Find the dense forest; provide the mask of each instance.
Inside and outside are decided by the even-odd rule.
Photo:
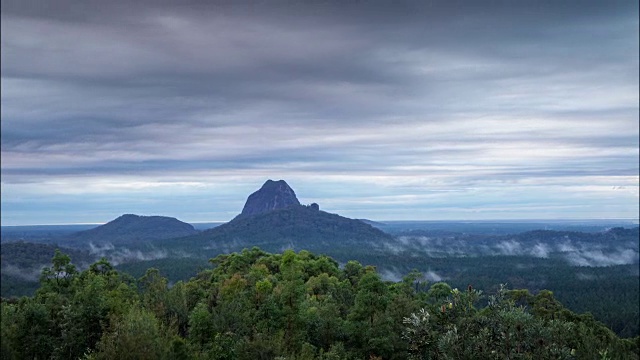
[[[463,288],[470,284],[475,288],[487,292],[495,292],[503,283],[512,288],[525,288],[534,293],[544,290],[551,290],[556,298],[566,307],[572,311],[580,313],[589,312],[598,320],[604,323],[621,337],[634,337],[640,334],[638,323],[640,317],[638,305],[640,301],[638,289],[638,264],[598,267],[577,267],[568,265],[560,259],[548,259],[520,256],[497,256],[450,258],[427,258],[388,254],[384,255],[354,256],[353,259],[365,264],[374,264],[383,279],[388,280],[399,281],[414,268],[422,271],[422,281],[438,282],[445,281],[453,287]],[[116,268],[137,277],[143,276],[148,268],[155,267],[171,282],[189,279],[201,269],[207,268],[207,261],[192,258],[176,259],[166,258],[118,265]],[[342,264],[348,262],[332,257]],[[377,266],[383,263],[385,267]]]
[[[279,241],[241,241],[239,237],[218,241],[208,240],[192,241],[188,238],[158,240],[148,243],[133,242],[125,246],[114,246],[110,243],[97,243],[85,248],[60,248],[64,253],[69,254],[78,268],[83,270],[104,255],[117,270],[138,278],[143,276],[148,268],[156,268],[167,280],[170,286],[179,281],[185,282],[210,266],[208,259],[258,245],[264,251],[279,253],[291,246],[296,250],[303,249],[332,257],[343,266],[350,260],[375,266],[382,279],[397,282],[414,269],[423,273],[419,280],[433,282],[446,281],[451,287],[466,288],[468,284],[487,293],[494,293],[502,283],[511,288],[525,288],[534,293],[544,290],[553,291],[555,298],[572,311],[579,313],[589,312],[621,337],[630,338],[640,335],[639,319],[640,287],[638,280],[638,227],[599,229],[595,232],[545,230],[511,234],[504,233],[520,229],[513,224],[475,224],[481,228],[474,228],[469,224],[440,224],[428,223],[428,227],[421,228],[414,222],[389,230],[395,237],[378,241],[338,239],[328,235],[325,241],[298,241],[289,236]],[[57,246],[53,238],[49,243],[5,242],[0,249],[1,269],[1,297],[33,296],[40,285],[38,279],[43,267],[48,266]],[[259,229],[258,233],[275,239],[273,228],[256,220],[251,227]],[[354,221],[335,223],[343,235]],[[308,226],[294,229],[310,236],[314,235]],[[299,214],[306,216],[319,213],[303,207]],[[287,212],[274,212],[271,217],[280,216]],[[31,239],[32,233],[17,234]]]
[[[51,265],[42,269],[39,287],[34,296],[2,301],[2,359],[9,359],[310,359],[505,359],[638,359],[639,338],[623,339],[588,314],[577,314],[565,308],[550,291],[510,290],[496,283],[495,291],[485,293],[471,285],[457,288],[443,282],[426,282],[423,274],[412,270],[398,282],[384,281],[375,267],[348,260],[343,266],[328,256],[289,250],[274,255],[253,247],[240,252],[220,255],[210,260],[209,266],[192,279],[171,284],[157,269],[150,268],[138,279],[118,271],[104,258],[80,272],[68,256],[57,250]]]

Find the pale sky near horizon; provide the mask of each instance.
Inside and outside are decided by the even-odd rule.
[[[248,195],[269,179],[286,179],[303,204],[317,202],[323,210],[354,218],[381,220],[573,219],[639,218],[639,17],[637,1],[529,1],[360,0],[192,1],[2,0],[1,19],[1,225],[107,222],[124,213],[171,216],[189,222],[228,221],[240,212]]]

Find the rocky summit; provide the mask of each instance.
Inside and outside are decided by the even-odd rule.
[[[206,243],[208,253],[212,256],[255,246],[268,251],[280,251],[286,248],[316,251],[339,256],[356,247],[369,248],[381,245],[392,240],[391,236],[372,226],[361,221],[347,218],[320,210],[319,204],[301,205],[294,192],[285,181],[275,181],[269,180],[257,191],[249,196],[242,213],[229,222],[195,235],[180,239],[181,243]]]
[[[276,210],[283,209],[293,206],[300,205],[295,193],[291,187],[283,180],[275,181],[271,180],[267,180],[259,190],[251,194],[248,198],[240,215],[235,218],[240,219]]]

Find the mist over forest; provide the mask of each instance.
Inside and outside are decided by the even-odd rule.
[[[382,279],[398,283],[413,269],[420,271],[422,281],[433,283],[444,281],[463,288],[467,283],[491,292],[501,283],[534,291],[550,288],[563,301],[582,296],[583,301],[573,305],[578,311],[590,311],[603,320],[609,318],[614,311],[605,311],[601,301],[596,300],[597,290],[588,296],[567,288],[567,282],[574,281],[592,288],[613,282],[630,289],[631,298],[619,299],[617,308],[626,304],[631,308],[638,298],[639,254],[638,228],[633,222],[617,221],[606,223],[558,224],[558,222],[529,224],[508,222],[489,224],[482,222],[473,223],[435,222],[375,222],[377,227],[388,232],[389,237],[382,241],[351,245],[347,242],[319,242],[311,246],[294,238],[264,244],[235,236],[228,241],[197,241],[183,238],[113,244],[109,241],[78,243],[71,237],[69,227],[49,227],[44,237],[42,228],[2,227],[2,297],[32,295],[37,286],[41,270],[48,265],[56,246],[69,254],[80,269],[87,269],[90,263],[104,257],[114,266],[137,277],[142,276],[148,268],[155,267],[172,283],[189,280],[200,271],[209,267],[208,260],[218,255],[231,253],[257,245],[268,251],[281,252],[290,249],[297,251],[307,249],[332,256],[343,266],[350,260],[357,260],[364,264],[375,265]],[[631,336],[639,327],[633,325],[623,333]],[[197,230],[202,233],[220,225],[212,224]],[[560,230],[528,230],[532,227],[564,229]],[[85,226],[78,226],[80,232],[93,228]],[[25,238],[31,237],[34,243],[24,242]],[[637,325],[636,315],[630,322]],[[28,250],[19,250],[27,246]]]

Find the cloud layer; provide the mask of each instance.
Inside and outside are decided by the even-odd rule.
[[[268,178],[288,180],[304,202],[319,202],[323,208],[349,216],[384,219],[590,218],[637,217],[638,211],[638,4],[633,2],[567,2],[537,1],[533,3],[416,1],[318,2],[282,1],[271,2],[67,1],[37,5],[15,0],[2,2],[2,223],[105,222],[123,213],[164,214],[191,221],[228,220],[238,213],[246,196]]]

